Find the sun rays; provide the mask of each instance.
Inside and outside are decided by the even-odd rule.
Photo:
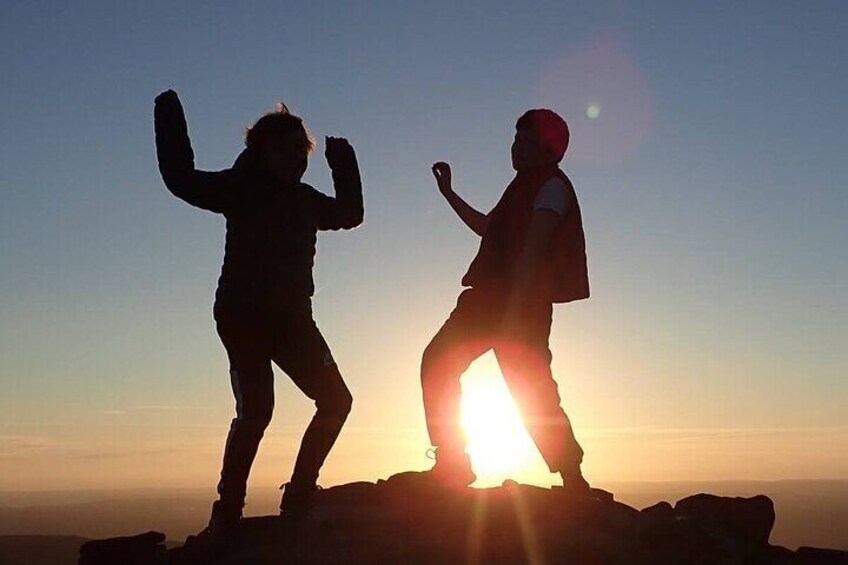
[[[467,450],[472,460],[478,479],[474,486],[482,487],[498,485],[508,478],[522,482],[545,483],[549,481],[549,474],[531,439],[525,430],[519,414],[494,358],[488,355],[474,363],[462,378],[462,424],[469,440]]]

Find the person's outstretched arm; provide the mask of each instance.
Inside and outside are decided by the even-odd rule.
[[[199,171],[194,168],[194,155],[188,133],[184,112],[177,93],[172,90],[167,90],[156,97],[154,105],[154,121],[156,148],[160,173],[167,188],[176,196],[196,207],[220,213],[224,212],[234,195],[233,184],[233,173],[231,169],[218,172]]]
[[[361,179],[356,156],[354,149],[345,138],[325,137],[325,156],[332,173],[335,197],[331,197],[315,191],[314,195],[315,201],[316,224],[319,229],[327,230],[350,229],[358,226],[363,222],[364,210]]]
[[[482,237],[488,227],[489,219],[488,215],[482,213],[475,209],[457,194],[454,191],[452,187],[452,176],[450,165],[444,162],[437,162],[432,167],[432,171],[436,179],[439,190],[459,217],[473,232]]]

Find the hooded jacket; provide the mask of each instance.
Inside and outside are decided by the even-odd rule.
[[[222,214],[226,220],[226,239],[223,263],[216,293],[215,311],[235,309],[240,310],[283,311],[307,305],[314,293],[313,270],[318,230],[352,229],[362,223],[364,214],[360,175],[354,151],[334,157],[330,164],[336,197],[330,197],[303,183],[279,187],[254,151],[245,148],[230,169],[214,172],[195,170],[193,152],[182,107],[177,97],[157,97],[154,113],[157,156],[161,175],[168,189],[176,196],[196,207]]]

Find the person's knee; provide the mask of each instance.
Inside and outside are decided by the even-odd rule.
[[[432,373],[431,369],[434,364],[436,353],[432,341],[424,350],[421,361],[421,374],[422,380],[428,377]]]
[[[421,367],[421,375],[422,383],[436,379],[448,370],[449,360],[444,348],[434,340],[425,349],[422,356]]]
[[[273,415],[273,404],[269,404],[260,407],[244,410],[242,414],[239,414],[235,420],[236,425],[247,431],[255,433],[263,433],[270,423]]]
[[[315,403],[320,414],[325,417],[341,420],[342,422],[346,420],[352,408],[353,400],[351,393],[346,386],[342,385],[331,394],[325,396]]]
[[[330,408],[330,412],[335,416],[345,420],[351,411],[353,402],[353,398],[350,392],[346,387],[342,387],[333,397]]]
[[[265,420],[261,420],[244,418],[236,418],[232,421],[231,428],[231,433],[234,433],[240,436],[253,437],[259,439],[263,437],[269,423]]]
[[[258,414],[256,418],[256,425],[261,427],[263,430],[268,427],[272,419],[273,413],[273,405],[272,405],[266,409],[265,409]]]
[[[270,366],[266,367],[261,365],[243,363],[237,368],[231,367],[230,374],[233,390],[236,400],[236,417],[233,424],[246,429],[264,431],[270,423],[273,414],[274,406],[273,375],[265,373],[266,368],[270,373]]]

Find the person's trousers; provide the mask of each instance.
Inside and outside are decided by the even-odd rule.
[[[239,507],[244,505],[248,476],[260,442],[272,416],[274,405],[274,389],[272,361],[280,367],[306,396],[315,401],[316,411],[303,437],[291,479],[292,484],[311,487],[317,480],[320,469],[337,438],[351,408],[352,399],[326,343],[312,318],[311,307],[305,306],[284,314],[235,311],[216,311],[217,330],[229,357],[231,383],[236,403],[236,417],[232,420],[224,451],[220,480],[217,489],[222,502]]]
[[[527,430],[552,472],[571,471],[582,462],[583,452],[576,439],[569,420],[561,407],[557,384],[551,375],[551,355],[548,344],[552,318],[552,305],[548,302],[533,301],[523,310],[520,323],[504,333],[501,327],[508,299],[503,293],[469,288],[460,295],[455,309],[424,351],[421,368],[421,377],[426,424],[432,445],[449,449],[464,449],[467,440],[460,424],[460,378],[473,361],[487,351],[493,349],[507,385],[515,401]]]

